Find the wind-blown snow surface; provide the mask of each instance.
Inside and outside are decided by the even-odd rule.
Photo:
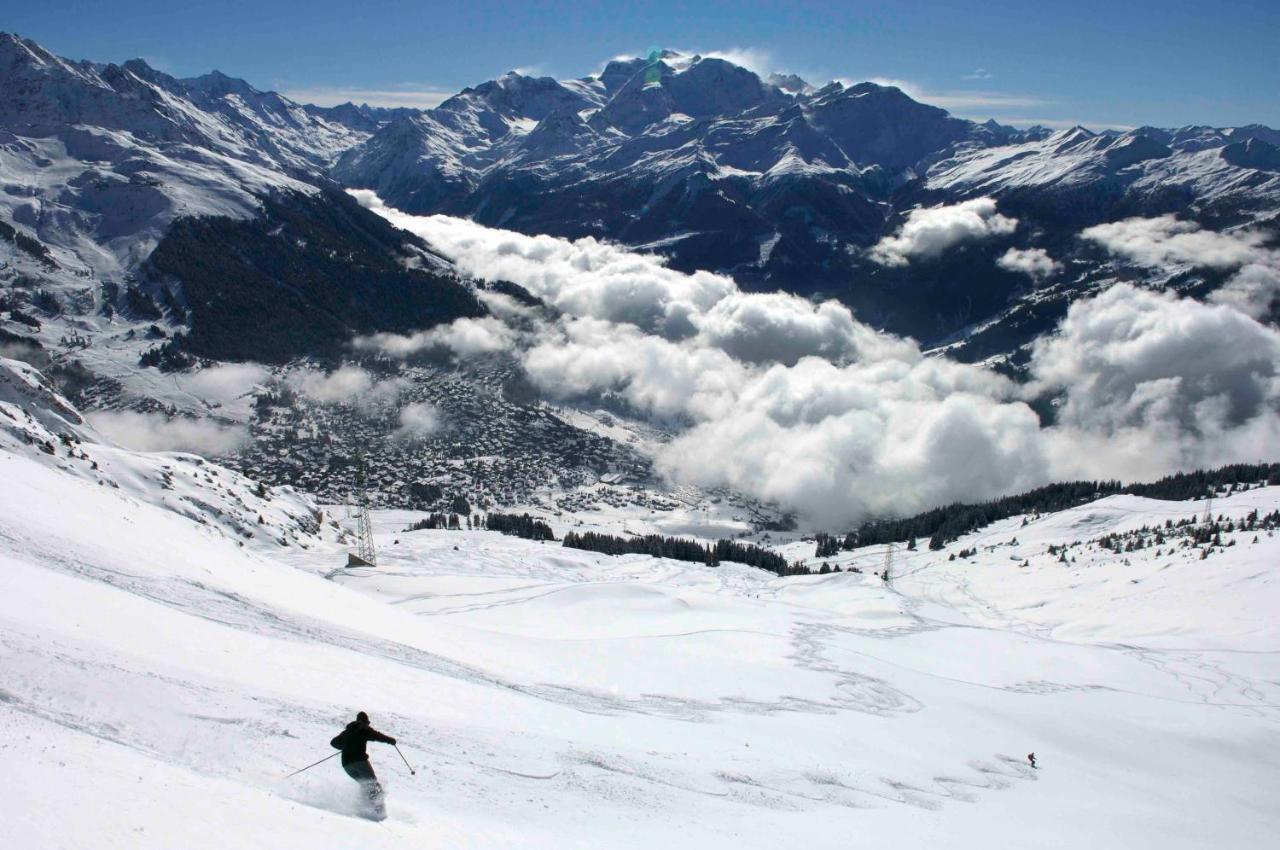
[[[6,729],[0,807],[10,845],[18,847],[606,847],[937,846],[1140,847],[1266,846],[1280,828],[1274,788],[1280,771],[1276,540],[1244,541],[1205,561],[1081,560],[1068,569],[1040,555],[1045,546],[1200,511],[1202,505],[1117,498],[1020,525],[1016,518],[953,544],[981,548],[975,561],[946,562],[947,553],[908,553],[891,588],[869,573],[785,579],[731,564],[715,569],[643,557],[612,558],[480,532],[401,532],[413,514],[376,514],[379,568],[342,571],[343,552],[332,537],[300,536],[287,546],[182,515],[137,476],[118,489],[79,472],[71,450],[95,456],[109,447],[56,445],[52,454],[10,439],[0,453],[0,707]],[[356,790],[333,760],[286,781],[283,775],[329,754],[328,739],[360,708],[398,740],[419,773],[411,777],[390,748],[374,746],[373,760],[389,790],[389,820],[379,825],[357,817]],[[1218,500],[1228,516],[1280,504],[1274,487]],[[137,469],[178,456],[114,452]],[[881,556],[874,549],[840,556],[871,567]],[[1027,751],[1039,753],[1040,771],[1024,763]]]

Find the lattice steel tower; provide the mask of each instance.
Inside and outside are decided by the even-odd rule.
[[[367,488],[367,471],[363,455],[357,457],[356,472],[356,491],[354,497],[354,503],[349,510],[349,515],[354,514],[357,525],[357,551],[349,553],[347,566],[365,566],[376,567],[376,550],[373,537],[372,523],[369,511],[369,500]]]

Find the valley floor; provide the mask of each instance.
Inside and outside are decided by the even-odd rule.
[[[1279,541],[1263,533],[1200,562],[1181,553],[1122,556],[1079,545],[1074,565],[1046,555],[1046,547],[1196,512],[1199,505],[1119,497],[1027,522],[1008,519],[936,552],[899,552],[893,582],[878,579],[882,548],[843,553],[834,561],[866,571],[787,579],[732,564],[713,569],[639,556],[612,558],[482,532],[402,531],[414,514],[377,512],[378,568],[345,570],[340,546],[240,545],[226,533],[19,455],[0,453],[0,711],[4,724],[0,813],[10,847],[453,847],[457,848],[858,847],[1266,847],[1280,832],[1280,626]],[[354,786],[334,760],[287,780],[284,774],[332,753],[327,742],[360,709],[396,738],[418,775],[411,776],[392,748],[371,744],[372,759],[388,789],[388,821],[361,819]],[[1218,510],[1230,516],[1280,506],[1280,487],[1220,499]],[[976,557],[947,559],[970,546]]]

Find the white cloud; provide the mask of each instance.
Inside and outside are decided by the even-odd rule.
[[[1023,249],[1009,248],[997,261],[997,265],[1007,270],[1026,274],[1038,281],[1052,276],[1061,270],[1061,265],[1052,259],[1044,249],[1038,248]]]
[[[201,369],[192,373],[177,375],[176,379],[184,390],[207,402],[216,403],[226,403],[252,392],[257,387],[267,382],[270,376],[269,371],[263,366],[252,363],[226,364]]]
[[[145,413],[133,411],[99,411],[88,414],[87,419],[101,434],[122,446],[138,451],[184,451],[208,456],[230,453],[239,448],[248,438],[247,429],[242,426],[228,426],[207,419],[169,418],[160,413]]]
[[[962,79],[971,81],[982,80],[989,80],[994,78],[994,75],[985,69],[981,68],[978,68],[967,74],[963,75]]]
[[[1046,472],[1035,415],[1025,404],[1004,400],[1011,387],[995,376],[976,368],[920,357],[910,360],[873,361],[840,367],[815,357],[753,373],[727,405],[693,425],[660,452],[659,467],[672,477],[708,486],[729,486],[799,511],[807,520],[837,527],[867,515],[906,512],[961,499],[982,499],[1041,483]]]
[[[1188,267],[1205,267],[1221,271],[1239,268],[1225,285],[1210,296],[1210,302],[1231,306],[1247,315],[1260,318],[1268,313],[1272,303],[1280,294],[1280,250],[1268,246],[1268,234],[1254,230],[1219,232],[1204,230],[1196,222],[1180,221],[1170,214],[1155,218],[1133,218],[1089,228],[1081,233],[1082,237],[1098,243],[1111,252],[1143,265],[1168,271]]]
[[[628,325],[670,341],[695,340],[747,362],[795,362],[803,356],[820,356],[843,361],[857,355],[861,346],[884,345],[884,338],[855,320],[847,308],[832,300],[819,304],[785,293],[743,293],[731,278],[708,272],[683,273],[667,268],[663,257],[638,253],[589,237],[572,241],[546,236],[533,236],[483,227],[467,220],[441,216],[409,216],[383,206],[371,192],[355,190],[351,194],[395,224],[423,237],[474,277],[515,282],[557,310],[572,317]],[[445,339],[451,331],[436,329],[409,338],[373,339],[360,344],[410,350]],[[487,351],[500,337],[493,319],[455,322],[458,338],[482,331]]]
[[[1152,267],[1173,267],[1181,264],[1223,269],[1250,263],[1275,263],[1276,252],[1264,248],[1267,236],[1259,231],[1239,231],[1226,233],[1204,230],[1195,222],[1178,220],[1173,214],[1154,218],[1134,218],[1094,226],[1081,231],[1081,237],[1098,243],[1112,253],[1120,255],[1140,264]]]
[[[283,89],[279,93],[295,102],[323,107],[331,107],[350,102],[359,105],[365,104],[377,107],[400,107],[416,109],[433,109],[455,93],[429,88],[381,89],[370,89],[354,87],[301,87]]]
[[[914,209],[908,215],[906,221],[896,234],[884,238],[869,250],[868,256],[875,262],[888,266],[906,266],[914,258],[934,258],[956,245],[1010,234],[1016,229],[1017,219],[1004,216],[997,212],[996,200],[983,197],[948,206]]]
[[[347,365],[328,373],[308,368],[295,370],[287,375],[285,379],[286,384],[296,392],[314,401],[325,403],[337,403],[351,401],[369,391],[374,383],[372,375],[360,367]]]
[[[495,317],[462,318],[450,324],[408,335],[381,333],[355,339],[352,346],[360,350],[377,350],[394,357],[405,357],[427,349],[443,348],[463,357],[509,349],[513,342],[513,331],[502,321]]]
[[[1265,317],[1271,310],[1272,305],[1280,295],[1280,263],[1269,265],[1258,263],[1251,263],[1244,266],[1220,289],[1212,293],[1209,300],[1214,303],[1229,305],[1246,314],[1258,318]]]
[[[1037,126],[1054,129],[1070,129],[1078,126],[1097,131],[1105,129],[1128,131],[1136,129],[1136,125],[1117,123],[1111,121],[1080,118],[1069,118],[1006,116],[1001,115],[998,119],[1000,123],[1019,128],[1026,128]]]
[[[1053,102],[1037,96],[975,90],[971,91],[923,93],[920,98],[922,102],[962,114],[978,111],[982,111],[984,115],[989,115],[991,111],[999,111],[1011,109],[1044,106],[1049,105]]]
[[[370,372],[358,366],[345,365],[329,373],[308,367],[300,367],[289,372],[284,378],[284,384],[297,393],[315,402],[330,404],[349,404],[364,408],[372,408],[395,402],[408,383],[405,379],[396,377],[377,381]]]
[[[423,439],[433,435],[439,431],[442,424],[439,410],[428,402],[415,402],[407,405],[399,412],[399,428],[393,433],[396,438],[407,440]]]
[[[718,349],[671,341],[628,324],[617,324],[592,318],[571,318],[544,333],[523,355],[524,366],[534,382],[549,394],[562,399],[608,391],[619,395],[641,412],[674,420],[713,415],[730,403],[746,379],[749,368]]]
[[[588,239],[572,241],[492,230],[459,218],[406,216],[383,207],[368,192],[356,195],[398,225],[414,231],[472,275],[516,282],[554,310],[511,312],[510,350],[544,394],[564,399],[608,394],[673,427],[674,438],[652,449],[659,470],[676,480],[707,486],[726,485],[797,511],[814,524],[843,528],[870,514],[909,513],[950,501],[984,499],[1069,477],[1148,477],[1192,466],[1267,455],[1280,447],[1280,392],[1275,365],[1280,357],[1277,334],[1234,308],[1119,287],[1073,306],[1058,335],[1033,349],[1031,386],[1021,387],[983,366],[926,356],[913,341],[876,332],[834,301],[817,304],[786,294],[743,293],[729,277],[674,272],[659,259]],[[958,241],[1010,232],[1015,225],[986,200],[938,223],[927,221],[896,237],[895,250],[903,256],[942,250]],[[1046,428],[1026,402],[1038,393],[1060,397],[1060,422]]]
[[[986,112],[1051,105],[1053,101],[1038,96],[979,90],[947,91],[931,91],[913,81],[875,76],[865,81],[878,85],[897,88],[918,102],[962,113],[975,110],[982,110]],[[862,81],[851,78],[839,78],[835,81],[847,87],[855,85]]]
[[[1091,299],[1072,305],[1057,334],[1036,343],[1031,358],[1032,389],[1063,393],[1052,443],[1059,475],[1113,470],[1108,477],[1149,477],[1174,469],[1203,467],[1270,456],[1280,445],[1274,436],[1280,432],[1280,333],[1225,305],[1212,305],[1120,284]]]

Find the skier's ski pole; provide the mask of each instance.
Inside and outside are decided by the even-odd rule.
[[[340,752],[336,752],[316,762],[287,775],[284,779],[287,779],[300,773],[310,769],[340,754]]]
[[[416,771],[411,767],[401,751],[399,750],[398,745],[395,745],[395,748],[400,755],[406,766],[410,771],[411,775],[416,775]]]

